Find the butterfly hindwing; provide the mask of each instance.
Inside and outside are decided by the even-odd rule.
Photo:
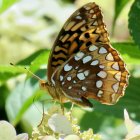
[[[84,99],[92,98],[97,100],[104,104],[112,104],[116,103],[119,98],[124,95],[124,91],[127,85],[128,72],[127,71],[124,63],[120,57],[117,51],[107,44],[95,44],[97,45],[92,45],[89,47],[71,56],[68,61],[67,61],[60,67],[56,73],[59,83],[61,89],[66,97],[74,102],[76,102],[80,103]]]

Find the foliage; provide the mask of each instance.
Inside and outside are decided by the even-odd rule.
[[[21,128],[30,133],[33,126],[37,125],[42,115],[42,100],[49,99],[51,98],[43,91],[39,90],[38,81],[32,77],[25,68],[25,67],[43,79],[46,79],[46,70],[51,46],[58,32],[65,20],[75,8],[76,4],[73,4],[71,0],[66,1],[44,0],[40,3],[40,0],[31,0],[32,7],[28,6],[29,4],[27,0],[23,0],[16,4],[17,0],[0,0],[1,14],[0,21],[1,25],[0,34],[1,35],[0,42],[0,50],[1,48],[0,56],[1,60],[0,71],[0,111],[6,114],[0,117],[0,119],[7,119],[14,125],[20,124]],[[123,139],[126,131],[122,124],[123,122],[123,111],[125,107],[130,114],[130,115],[135,121],[139,122],[140,114],[140,108],[139,104],[140,98],[140,69],[139,71],[140,63],[140,38],[139,40],[140,32],[140,0],[135,0],[129,10],[128,21],[130,34],[121,43],[116,36],[116,42],[112,42],[112,46],[118,50],[127,64],[131,75],[128,88],[127,88],[125,96],[114,106],[106,106],[92,100],[94,107],[94,111],[87,111],[75,106],[72,113],[77,117],[82,130],[92,128],[95,132],[100,132],[103,137],[108,140],[111,138],[119,140],[119,139]],[[114,33],[114,27],[118,26],[116,21],[120,18],[122,12],[130,2],[126,0],[114,0],[115,3],[114,8],[114,13],[112,31]],[[16,57],[18,61],[14,61],[16,66],[9,65],[9,60],[7,59],[6,63],[1,63],[5,61],[5,56],[8,58],[10,54]],[[45,109],[49,108],[53,103],[48,102],[43,105]],[[14,3],[18,9],[8,9]],[[6,47],[9,51],[7,53],[3,53]],[[66,104],[65,107],[70,109],[70,104]],[[124,27],[120,27],[120,31],[121,33]],[[134,41],[130,39],[131,36],[134,40]],[[26,51],[27,55],[23,55]]]
[[[140,45],[140,38],[139,40],[140,32],[140,27],[139,29],[140,21],[140,15],[139,17],[140,9],[140,0],[135,0],[135,1],[132,6],[129,13],[129,25],[130,33],[132,36],[135,42],[139,47]]]
[[[112,28],[112,32],[114,32],[114,29],[116,21],[120,14],[123,9],[127,3],[129,3],[130,0],[115,0],[115,12],[113,20]]]
[[[19,0],[9,0],[11,1],[7,0],[0,0],[0,13],[4,11],[14,4],[14,3],[18,1]]]

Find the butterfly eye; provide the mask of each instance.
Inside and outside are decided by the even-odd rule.
[[[49,89],[49,93],[54,99],[64,102],[71,101],[80,105],[87,106],[92,106],[88,99],[91,98],[97,100],[102,103],[110,105],[116,103],[120,97],[124,95],[125,89],[128,84],[128,80],[129,74],[125,66],[124,62],[118,53],[110,44],[108,34],[103,21],[103,17],[100,8],[93,2],[85,5],[73,13],[63,26],[53,46],[50,56],[48,66],[48,83],[41,83],[42,87]]]

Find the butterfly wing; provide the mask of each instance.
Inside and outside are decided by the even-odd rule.
[[[82,50],[77,53],[72,55],[66,62],[62,64],[58,71],[57,80],[58,82],[59,80],[59,86],[66,97],[74,102],[78,103],[81,105],[86,105],[90,106],[88,99],[90,98],[95,99],[101,102],[101,103],[110,105],[116,103],[120,97],[124,95],[124,91],[128,83],[128,78],[129,74],[127,70],[123,61],[116,50],[111,47],[111,46],[107,44],[103,44],[97,43],[96,44]]]
[[[101,11],[98,6],[94,3],[88,3],[73,13],[69,19],[66,22],[62,28],[53,46],[48,65],[48,81],[51,85],[51,77],[55,70],[61,65],[69,59],[71,55],[76,53],[80,50],[82,50],[94,43],[104,43],[109,44],[108,34],[105,28],[105,26],[103,22],[103,18],[101,12]]]

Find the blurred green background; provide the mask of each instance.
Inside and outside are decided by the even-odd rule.
[[[32,78],[28,74],[24,67],[26,67],[43,79],[47,79],[46,75],[49,53],[55,39],[66,19],[78,8],[84,4],[93,0],[20,0],[0,0],[0,120],[7,120],[14,124],[19,132],[27,132],[31,135],[32,128],[38,124],[42,116],[42,103],[46,109],[53,104],[51,102],[42,102],[50,98],[44,91],[40,90],[38,81]],[[124,124],[123,110],[126,108],[132,119],[138,123],[140,122],[140,38],[140,0],[94,0],[97,4],[101,7],[106,25],[109,33],[111,42],[114,48],[118,50],[122,56],[131,74],[128,87],[125,95],[116,105],[112,106],[103,105],[97,102],[92,100],[94,106],[94,110],[85,110],[77,106],[74,107],[73,111],[73,115],[78,118],[79,124],[82,130],[86,130],[89,128],[93,128],[94,133],[98,133],[102,135],[102,140],[122,140],[127,133]],[[16,64],[16,68],[10,65],[11,62]],[[66,108],[70,108],[70,104],[66,104]]]

